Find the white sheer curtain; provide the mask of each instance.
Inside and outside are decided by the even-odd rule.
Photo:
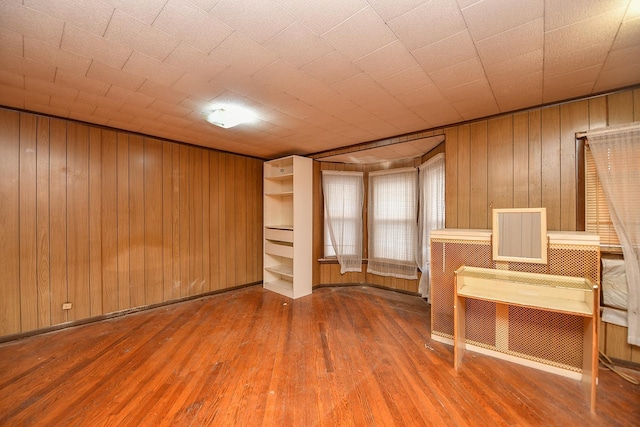
[[[325,256],[336,256],[340,265],[342,275],[346,272],[360,272],[362,268],[362,246],[363,236],[362,227],[364,188],[362,172],[322,171],[322,182],[324,198],[325,226]]]
[[[628,293],[628,343],[633,345],[640,346],[640,203],[640,122],[632,125],[618,128],[612,127],[603,130],[586,132],[586,136],[595,162],[597,173],[602,185],[609,208],[614,226],[622,247],[627,277]]]
[[[444,154],[441,153],[433,157],[419,167],[420,205],[420,211],[418,219],[418,244],[417,259],[419,267],[422,273],[419,285],[419,293],[430,301],[430,235],[432,230],[444,228],[445,222],[445,163]]]
[[[387,276],[410,279],[417,279],[416,249],[417,245],[417,211],[418,207],[417,172],[416,168],[403,168],[369,173],[368,225],[369,249],[367,272]]]

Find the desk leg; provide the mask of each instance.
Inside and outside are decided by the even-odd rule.
[[[590,411],[595,414],[597,376],[598,370],[598,350],[597,323],[594,317],[584,317],[584,337],[583,360],[582,379],[585,390],[590,400]]]
[[[465,298],[457,296],[457,291],[454,296],[454,367],[457,371],[460,366],[465,349],[465,329],[466,307]]]

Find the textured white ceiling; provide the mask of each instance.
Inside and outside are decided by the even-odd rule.
[[[640,83],[640,0],[139,0],[0,0],[0,105],[49,114],[263,158],[272,158],[293,153],[306,154],[377,140],[495,114],[619,88]],[[255,122],[223,130],[205,122],[202,115],[217,104],[236,103],[255,112]]]

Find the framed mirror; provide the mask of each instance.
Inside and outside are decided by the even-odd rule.
[[[493,224],[492,237],[493,257],[494,261],[506,261],[545,264],[547,263],[547,233],[546,208],[513,208],[511,209],[493,209]]]

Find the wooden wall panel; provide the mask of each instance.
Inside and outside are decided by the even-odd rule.
[[[234,282],[236,273],[233,262],[233,258],[237,253],[237,244],[234,233],[237,218],[235,214],[235,185],[234,181],[236,177],[235,172],[235,162],[233,156],[225,153],[224,158],[226,172],[225,176],[224,209],[224,229],[225,243],[224,254],[226,266],[226,276],[225,285]]]
[[[118,217],[118,185],[117,165],[118,141],[116,132],[106,130],[101,130],[101,159],[103,167],[101,169],[101,225],[102,289],[102,313],[109,313],[118,311],[119,305],[118,271],[119,267],[118,258]]]
[[[445,226],[448,228],[458,228],[458,190],[457,185],[458,167],[457,160],[458,128],[447,128],[445,131],[445,194]]]
[[[542,206],[547,208],[547,226],[549,230],[561,230],[561,226],[560,211],[561,207],[560,154],[560,119],[558,106],[542,108],[541,117],[542,157]]]
[[[457,179],[458,203],[457,209],[458,213],[457,224],[457,228],[469,228],[470,220],[470,202],[471,184],[470,177],[471,163],[470,129],[469,125],[463,125],[458,128],[457,143],[457,171],[458,175]]]
[[[189,295],[196,295],[202,293],[203,285],[202,241],[203,243],[202,232],[203,228],[202,224],[203,220],[202,213],[202,158],[197,147],[189,147],[189,192],[191,196],[189,207],[189,225],[190,235],[188,256],[189,260],[189,270],[190,284]]]
[[[576,132],[583,131],[589,127],[589,113],[588,102],[587,100],[563,104],[560,108],[561,134],[561,145],[560,154],[561,158],[560,173],[561,197],[561,220],[560,229],[566,231],[576,231],[577,214],[576,199],[577,195],[576,140],[575,136]]]
[[[471,124],[470,129],[471,144],[470,172],[471,190],[469,208],[469,227],[475,229],[483,229],[488,227],[490,222],[490,210],[488,206],[488,161],[487,138],[487,121],[482,121]],[[448,163],[449,159],[444,159]],[[449,185],[446,181],[444,185]],[[449,203],[447,200],[447,207]]]
[[[49,188],[50,194],[50,268],[51,294],[52,298],[51,305],[52,309],[51,320],[52,325],[63,323],[68,320],[67,312],[62,310],[62,304],[68,301],[67,260],[67,141],[66,122],[58,119],[52,119],[50,125],[51,134],[50,145],[50,184]]]
[[[89,207],[88,177],[89,141],[88,127],[80,124],[69,122],[67,126],[67,218],[67,236],[68,300],[75,305],[74,309],[68,311],[68,320],[76,320],[90,317],[89,274],[89,223],[88,219]]]
[[[262,277],[262,160],[253,159],[63,120],[0,109],[0,247],[0,338],[79,320],[260,281]],[[72,310],[61,309],[64,302],[72,302]],[[218,268],[224,266],[223,281]]]
[[[21,305],[20,309],[21,329],[26,331],[38,329],[38,305],[30,303],[37,300],[37,242],[36,238],[37,228],[36,219],[37,221],[36,208],[37,204],[36,175],[37,160],[36,151],[37,145],[36,141],[37,135],[37,117],[29,115],[20,115],[19,170],[19,238],[20,244],[19,251],[20,261],[19,265],[20,287],[20,297]]]
[[[202,267],[202,285],[201,292],[207,292],[211,291],[210,256],[210,222],[209,218],[210,214],[210,174],[209,169],[210,165],[209,154],[209,150],[200,150],[201,162],[202,192],[201,190],[202,204],[202,253],[201,257]],[[250,203],[257,203],[251,198],[247,201]]]
[[[179,198],[179,238],[178,251],[180,274],[180,297],[190,296],[189,270],[190,266],[189,254],[190,242],[190,214],[189,216],[191,194],[189,190],[189,147],[185,146],[179,146]]]
[[[36,173],[37,189],[37,243],[37,284],[38,328],[43,328],[51,325],[51,299],[50,276],[50,252],[49,248],[50,234],[50,200],[49,193],[50,171],[50,163],[49,144],[50,140],[49,127],[50,122],[48,118],[39,117],[37,135],[37,169]]]
[[[130,270],[129,280],[131,308],[146,305],[145,292],[145,254],[146,250],[144,232],[145,228],[144,185],[144,141],[142,136],[136,135],[129,135],[129,184],[128,188],[129,200],[129,250]]]
[[[541,114],[541,110],[537,109],[528,112],[529,122],[528,132],[529,136],[528,149],[528,193],[529,207],[542,207],[542,153]]]
[[[162,143],[162,242],[162,263],[163,269],[162,274],[163,278],[162,293],[162,300],[165,301],[177,298],[173,293],[173,192],[173,179],[174,173],[172,159],[172,150],[173,144],[166,141]]]
[[[130,289],[130,248],[129,199],[129,139],[127,134],[122,133],[118,133],[117,138],[117,158],[116,162],[117,178],[117,255],[118,264],[117,266],[118,286],[118,309],[123,310],[131,308]]]
[[[144,138],[144,179],[143,183],[144,195],[144,269],[145,273],[144,278],[145,304],[156,304],[163,301],[164,285],[163,276],[164,272],[163,263],[163,171],[163,146],[161,141],[151,138]]]
[[[214,152],[210,152],[210,163],[209,174],[210,172],[209,188],[211,204],[209,215],[211,240],[210,245],[210,261],[211,283],[210,290],[216,290],[221,289],[221,284],[220,251],[223,246],[224,242],[221,238],[220,227],[220,213],[221,203],[219,203],[220,197],[220,153]],[[260,195],[260,200],[262,199],[262,195]],[[262,248],[260,246],[260,253]]]
[[[90,316],[97,316],[103,314],[102,291],[102,202],[102,129],[91,127],[89,135],[89,213],[89,278]]]
[[[234,242],[228,239],[233,237],[227,234],[227,216],[229,213],[227,191],[226,181],[232,179],[229,175],[232,171],[229,167],[228,154],[224,153],[219,153],[218,160],[218,174],[217,178],[218,182],[218,231],[219,239],[218,252],[219,288],[223,288],[227,286],[228,280],[226,255],[232,252],[235,246]]]
[[[487,135],[488,141],[487,149],[488,161],[488,192],[489,208],[508,208],[513,206],[513,166],[514,162],[513,153],[513,116],[509,115],[496,118],[488,121]]]
[[[234,160],[234,177],[233,182],[234,188],[233,192],[234,196],[233,205],[234,217],[237,221],[234,237],[236,241],[235,248],[235,257],[239,262],[235,263],[235,280],[243,283],[246,282],[247,272],[246,266],[247,264],[247,247],[246,243],[247,229],[246,225],[247,215],[247,207],[245,201],[239,197],[235,197],[236,192],[246,192],[247,184],[246,174],[247,170],[247,163],[244,157],[235,156]]]
[[[513,115],[513,207],[520,207],[525,208],[529,206],[529,146],[528,142],[529,138],[529,114],[526,112]]]
[[[182,280],[180,256],[181,233],[180,212],[180,196],[181,192],[180,181],[180,158],[181,146],[172,144],[171,154],[172,176],[172,220],[172,270],[171,299],[181,298],[182,294]]]
[[[634,98],[633,91],[624,91],[616,93],[607,96],[608,106],[608,125],[611,126],[633,122],[634,118]]]
[[[20,118],[18,113],[4,110],[0,110],[0,199],[3,213],[0,217],[0,268],[3,284],[0,288],[0,334],[5,335],[19,332],[21,328],[20,309],[22,305],[20,301],[20,267],[19,258],[20,254],[19,217],[19,174],[20,142],[19,138]]]

